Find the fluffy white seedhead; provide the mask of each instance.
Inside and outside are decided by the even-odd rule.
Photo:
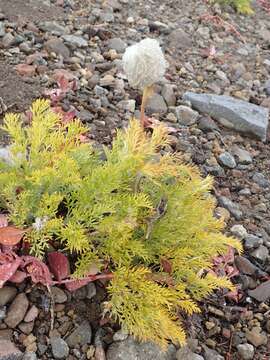
[[[142,90],[146,87],[154,84],[162,79],[165,73],[167,63],[165,59],[159,44],[157,40],[148,38],[143,40],[138,43],[127,48],[123,56],[123,67],[128,79],[129,83],[132,87],[137,88]]]
[[[44,227],[45,226],[47,221],[48,221],[48,217],[46,216],[42,217],[44,218],[37,217],[35,218],[35,222],[32,224],[33,228],[37,231],[41,231]]]

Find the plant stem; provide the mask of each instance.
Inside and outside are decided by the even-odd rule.
[[[148,100],[152,95],[153,93],[153,85],[151,85],[146,87],[145,87],[143,91],[142,101],[141,106],[141,115],[140,120],[143,127],[145,127],[147,124],[147,120],[145,118],[145,107]]]

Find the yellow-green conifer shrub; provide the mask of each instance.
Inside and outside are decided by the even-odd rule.
[[[48,102],[39,99],[32,106],[33,119],[30,126],[22,127],[19,115],[6,115],[4,127],[11,137],[11,161],[1,163],[0,183],[2,207],[7,209],[11,220],[15,225],[30,228],[26,235],[31,243],[33,255],[42,256],[46,254],[49,240],[56,248],[64,248],[77,256],[76,270],[73,275],[78,278],[88,273],[93,263],[98,264],[101,272],[105,264],[114,275],[108,287],[109,300],[106,308],[124,328],[141,340],[152,340],[164,347],[169,341],[184,343],[185,335],[178,316],[182,312],[189,314],[200,311],[196,302],[220,287],[232,288],[230,281],[225,278],[219,278],[210,273],[201,276],[203,268],[207,272],[211,267],[211,259],[218,254],[225,253],[229,244],[241,251],[241,246],[235,239],[222,235],[223,223],[213,216],[215,201],[209,192],[212,184],[211,178],[201,178],[196,168],[183,164],[172,154],[161,155],[159,150],[170,142],[165,127],[159,126],[155,128],[152,135],[147,135],[136,120],[132,120],[127,130],[119,130],[111,148],[105,148],[106,161],[101,161],[99,155],[89,145],[80,143],[79,138],[86,130],[78,120],[63,126],[60,117],[51,111]]]
[[[248,15],[253,14],[254,11],[253,10],[251,7],[251,0],[213,0],[224,4],[228,4],[233,6],[240,14],[244,14]]]

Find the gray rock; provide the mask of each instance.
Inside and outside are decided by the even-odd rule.
[[[0,329],[0,340],[11,340],[13,335],[13,333],[12,329]]]
[[[146,105],[146,110],[150,112],[151,113],[160,113],[158,114],[166,113],[167,111],[167,106],[162,96],[158,94],[154,94],[149,100],[147,104]]]
[[[207,27],[199,27],[196,32],[197,33],[202,37],[207,40],[208,38],[209,40],[210,34],[210,29]]]
[[[113,38],[108,41],[108,48],[117,51],[119,53],[123,53],[125,50],[127,46],[127,44],[120,38]]]
[[[83,300],[86,298],[87,292],[86,286],[82,286],[84,287],[81,287],[73,292],[72,291],[72,296],[74,299]]]
[[[255,172],[252,178],[253,181],[261,187],[264,188],[266,188],[270,186],[270,180],[267,179],[264,175],[264,174],[257,172]]]
[[[270,30],[265,29],[261,29],[259,32],[259,33],[261,37],[266,43],[270,43]]]
[[[26,352],[23,357],[22,360],[37,360],[37,356],[35,352]]]
[[[134,113],[135,112],[135,108],[136,104],[135,100],[131,99],[132,100],[124,100],[120,101],[117,105],[119,108],[124,110],[127,111]]]
[[[224,360],[224,357],[219,354],[218,353],[216,350],[211,349],[204,345],[203,346],[204,352],[204,356],[205,360]]]
[[[21,360],[23,355],[21,351],[10,341],[8,340],[0,339],[0,360]]]
[[[169,346],[167,351],[165,352],[159,347],[155,344],[149,342],[145,343],[140,343],[134,340],[134,338],[130,336],[126,340],[114,343],[109,346],[106,356],[107,360],[175,360],[176,350],[174,346],[172,345]]]
[[[239,192],[239,195],[243,195],[246,196],[251,195],[251,190],[248,188],[243,188],[245,189],[241,189]]]
[[[217,125],[214,120],[209,117],[203,116],[204,117],[200,117],[198,121],[198,128],[205,132],[211,132],[219,129]]]
[[[1,43],[2,41],[2,45],[4,48],[8,48],[10,47],[16,43],[16,40],[14,36],[10,33],[6,33],[3,37]]]
[[[225,172],[223,168],[221,166],[217,165],[212,165],[214,166],[206,166],[204,167],[206,172],[211,175],[214,176],[224,177],[225,176]]]
[[[88,42],[84,38],[80,36],[70,35],[64,35],[62,37],[67,44],[72,46],[81,48],[82,47],[86,47],[88,46]]]
[[[224,125],[233,129],[250,135],[254,135],[255,137],[265,141],[267,132],[269,111],[268,109],[252,104],[242,100],[239,100],[229,96],[223,96],[208,94],[198,94],[190,92],[184,93],[183,99],[191,102],[192,106],[197,110],[201,112],[209,115],[220,122]]]
[[[6,316],[6,307],[4,306],[2,307],[0,307],[0,321],[2,321]]]
[[[249,342],[256,347],[258,347],[262,345],[266,345],[268,341],[268,338],[265,332],[261,331],[262,330],[261,327],[257,326],[255,327],[253,327],[251,331],[247,331],[246,334],[246,338],[248,341]]]
[[[72,348],[77,347],[75,346],[80,345],[82,346],[91,343],[92,334],[92,330],[90,324],[87,322],[89,321],[85,321],[77,327],[68,337],[66,340],[67,344]]]
[[[60,55],[65,59],[69,57],[70,56],[70,52],[68,48],[63,42],[62,40],[57,38],[55,38],[48,40],[44,45],[45,49],[49,52],[52,52],[58,55]]]
[[[9,308],[7,315],[5,319],[5,323],[11,328],[14,328],[23,320],[26,313],[29,305],[29,301],[24,293],[19,293],[13,301]]]
[[[268,300],[270,297],[270,280],[268,280],[259,285],[258,287],[253,290],[250,290],[248,291],[248,295],[260,302],[264,302]]]
[[[245,236],[245,241],[244,243],[245,249],[250,250],[248,249],[253,249],[259,247],[262,243],[263,245],[263,240],[260,238],[252,234],[247,234],[249,235]]]
[[[184,126],[188,126],[192,125],[198,120],[199,116],[198,112],[195,111],[189,107],[184,105],[180,105],[172,109],[177,117],[178,123]]]
[[[66,302],[67,301],[67,297],[66,293],[62,289],[55,286],[51,288],[52,295],[55,303],[57,303],[61,304]]]
[[[243,225],[237,224],[235,225],[233,225],[230,230],[233,235],[241,240],[247,237],[248,236],[247,231]]]
[[[109,74],[106,75],[102,78],[100,80],[100,86],[105,87],[114,85],[115,81],[115,80],[114,76],[113,76]]]
[[[240,220],[241,219],[243,214],[238,204],[237,204],[233,202],[228,198],[224,196],[220,196],[218,199],[221,206],[228,210],[236,219],[236,220]]]
[[[94,283],[95,282],[92,282],[88,283],[86,287],[87,291],[87,296],[86,294],[87,299],[92,299],[96,294],[96,287]]]
[[[66,28],[62,26],[58,23],[54,21],[45,21],[45,22],[39,25],[40,29],[43,31],[48,32],[55,35],[63,35],[67,33],[67,29]]]
[[[44,355],[48,348],[48,346],[40,343],[38,343],[37,346],[38,350],[38,354],[41,356]]]
[[[255,349],[254,351],[254,346],[250,344],[246,343],[244,344],[239,344],[237,347],[238,352],[242,359],[245,360],[252,360],[254,355]]]
[[[5,27],[6,27],[5,23],[1,21],[0,24],[0,37],[3,37],[5,34]]]
[[[96,96],[99,96],[106,95],[110,92],[108,90],[98,85],[97,84],[94,88],[94,92]]]
[[[220,154],[218,158],[220,164],[228,168],[232,169],[236,167],[236,162],[233,156],[228,152],[223,152],[225,153]]]
[[[268,248],[262,245],[261,244],[258,248],[251,252],[251,255],[258,260],[265,262],[269,257],[269,252]]]
[[[83,122],[90,122],[93,118],[93,114],[89,111],[85,109],[83,109],[77,113],[79,114],[77,115],[79,119]]]
[[[166,102],[167,106],[175,106],[176,102],[176,97],[174,93],[173,85],[169,84],[164,84],[163,88],[161,93],[163,97]]]
[[[10,302],[14,299],[17,293],[17,289],[14,287],[6,286],[2,288],[0,288],[0,306],[4,306]]]
[[[197,354],[193,352],[186,346],[184,346],[177,351],[176,356],[176,360],[204,360],[204,358],[200,355]]]
[[[232,152],[233,154],[236,158],[238,163],[246,165],[247,164],[251,164],[252,162],[252,157],[249,152],[245,150],[238,147],[239,146],[235,146],[232,148]]]
[[[24,42],[19,45],[20,51],[26,54],[31,54],[33,50],[30,43],[28,42]]]
[[[178,50],[186,50],[192,47],[192,37],[183,30],[179,28],[172,31],[168,37],[169,45],[172,48],[174,48]]]
[[[102,13],[100,16],[100,20],[103,22],[109,22],[107,23],[114,22],[114,14],[112,13]]]
[[[124,330],[120,330],[116,332],[113,336],[113,340],[116,341],[123,341],[127,339],[129,335],[127,335],[129,334],[123,331]]]
[[[64,340],[59,337],[51,337],[50,341],[52,349],[52,352],[55,359],[66,359],[69,354],[69,348],[67,344]]]

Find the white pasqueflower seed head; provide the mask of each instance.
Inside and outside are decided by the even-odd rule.
[[[44,218],[37,217],[35,218],[35,222],[32,224],[33,228],[37,231],[41,231],[44,227],[47,221],[48,221],[48,217],[46,216],[42,217]]]
[[[143,90],[148,86],[150,86],[159,81],[163,78],[167,65],[167,64],[160,46],[157,40],[153,39],[147,38],[127,48],[123,56],[123,67],[129,82],[130,86]]]

